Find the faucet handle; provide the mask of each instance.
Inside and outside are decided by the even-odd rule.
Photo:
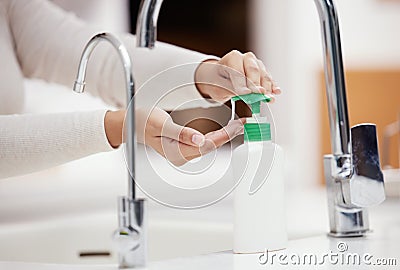
[[[381,203],[385,200],[384,181],[383,174],[380,167],[376,130],[376,126],[373,124],[360,124],[351,128],[352,150],[353,175],[349,181],[344,181],[342,184],[342,190],[346,204],[358,207],[367,207],[377,205]]]

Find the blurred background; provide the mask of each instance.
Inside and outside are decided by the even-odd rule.
[[[211,0],[171,1],[165,0],[161,10],[158,23],[158,39],[163,41],[208,54],[221,56],[235,48],[243,52],[252,51],[263,61],[283,90],[276,104],[271,105],[277,129],[276,141],[283,146],[287,154],[287,178],[289,187],[313,185],[323,183],[321,155],[330,152],[328,123],[322,61],[322,50],[319,20],[313,1],[234,0],[230,1]],[[341,28],[344,62],[346,73],[350,120],[352,125],[368,121],[378,125],[379,142],[384,165],[399,168],[398,151],[390,149],[398,149],[398,137],[393,130],[400,110],[400,37],[397,32],[400,21],[400,1],[392,0],[337,0]],[[111,31],[128,31],[135,33],[136,21],[140,0],[99,1],[91,0],[83,2],[79,1],[53,0],[64,8],[72,11],[85,20],[102,26]],[[219,127],[210,123],[197,123],[197,128],[205,132]],[[243,105],[239,110],[243,116],[247,112]],[[191,111],[194,115],[199,112]]]
[[[182,1],[164,0],[158,23],[158,39],[167,42],[211,55],[222,56],[231,50],[252,51],[264,62],[283,92],[271,106],[276,127],[276,140],[283,148],[286,154],[285,175],[288,203],[288,224],[289,238],[296,239],[300,237],[326,233],[328,226],[324,181],[322,174],[322,155],[330,152],[330,144],[324,79],[320,25],[314,1],[274,0],[198,0]],[[43,233],[49,246],[46,251],[50,253],[40,255],[44,262],[56,255],[53,246],[57,245],[76,250],[73,244],[80,243],[80,249],[109,249],[109,232],[116,227],[116,196],[126,193],[126,174],[121,150],[93,156],[41,172],[0,181],[0,222],[9,226],[0,237],[4,243],[17,243],[8,232],[12,229],[19,235],[24,235],[26,220],[39,220],[36,224],[29,227],[37,231],[27,233],[22,245],[27,247],[39,239],[37,232],[42,228],[46,229]],[[400,198],[399,148],[400,86],[400,0],[336,0],[341,25],[342,45],[346,76],[349,113],[351,125],[366,122],[377,123],[379,145],[382,165],[394,170],[393,178],[397,183],[392,194]],[[150,259],[160,259],[225,250],[231,247],[233,202],[229,198],[209,208],[192,211],[179,211],[160,206],[151,210]],[[134,32],[140,0],[52,0],[58,5],[90,23],[96,24],[111,32]],[[54,85],[46,86],[42,81],[26,80],[26,112],[65,111],[104,108],[106,104],[88,95],[71,95],[71,89]],[[173,114],[174,119],[179,122],[187,115],[195,116],[206,112],[202,109]],[[219,127],[209,123],[191,123],[204,132]],[[7,259],[16,257],[8,244],[0,252]],[[227,111],[213,107],[207,113],[216,118]],[[318,213],[324,217],[297,218],[296,213]],[[41,251],[33,245],[24,256],[28,261],[32,250]],[[243,105],[239,110],[244,115],[248,112]],[[68,237],[68,229],[71,234],[70,239],[61,239],[63,235]],[[58,234],[58,227],[63,228],[63,234]],[[44,97],[52,102],[42,103]],[[57,217],[62,221],[48,221]],[[170,242],[176,243],[173,249]],[[84,221],[84,226],[78,225]]]

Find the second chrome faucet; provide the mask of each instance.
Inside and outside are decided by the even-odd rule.
[[[369,230],[369,224],[367,208],[381,203],[385,198],[383,176],[380,166],[375,124],[362,124],[349,128],[345,80],[342,57],[340,33],[338,15],[333,0],[315,0],[320,19],[322,34],[322,40],[324,55],[326,92],[328,103],[332,154],[324,156],[324,167],[328,198],[328,207],[330,223],[330,235],[336,237],[345,237],[364,236]]]

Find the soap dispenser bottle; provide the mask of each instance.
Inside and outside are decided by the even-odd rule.
[[[232,163],[234,180],[237,185],[234,191],[234,245],[233,249],[234,253],[257,253],[280,250],[286,248],[287,240],[284,194],[284,155],[281,147],[271,141],[271,125],[267,122],[267,118],[260,116],[260,103],[271,101],[264,94],[253,94],[238,96],[232,98],[232,107],[234,111],[234,102],[238,100],[242,100],[251,106],[252,113],[252,117],[246,119],[244,126],[244,143],[234,150],[232,158]]]

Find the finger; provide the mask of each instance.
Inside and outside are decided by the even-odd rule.
[[[172,163],[176,166],[181,166],[190,160],[204,155],[215,150],[231,140],[240,134],[243,134],[243,123],[245,122],[245,118],[240,118],[242,119],[233,120],[229,122],[227,126],[219,130],[206,134],[206,138],[204,144],[200,147],[193,146],[182,143],[172,139],[163,137],[161,140],[162,146],[162,152],[165,157]]]
[[[165,122],[162,129],[161,136],[170,138],[185,144],[199,147],[203,145],[205,140],[205,138],[203,134],[196,130],[188,127],[184,127],[176,124],[171,121],[169,122]]]
[[[228,76],[231,82],[233,87],[234,95],[239,95],[248,94],[252,92],[247,86],[243,63],[243,55],[238,51],[234,50],[229,53],[221,59],[220,63],[224,66],[225,72]]]
[[[205,155],[217,149],[213,141],[209,140],[206,139],[203,145],[204,146],[199,147],[191,146],[185,144],[179,143],[178,146],[179,154],[174,156],[173,164],[181,164],[177,166],[180,166],[189,161],[195,158],[197,158]]]
[[[274,81],[272,77],[268,72],[264,64],[261,60],[258,60],[258,62],[259,66],[262,71],[262,75],[261,84],[263,87],[268,87],[268,85],[271,85],[271,90],[272,94],[281,94],[281,89],[276,82],[277,81]],[[268,90],[267,92],[269,92]]]
[[[181,166],[188,161],[197,157],[201,156],[200,147],[188,145],[177,141],[173,139],[165,137],[160,137],[160,149],[158,152],[176,166]]]
[[[221,129],[216,131],[211,132],[205,135],[206,141],[212,141],[216,148],[218,148],[224,144],[230,141],[237,136],[241,134],[243,134],[243,125],[245,121],[245,117],[240,119],[234,120],[229,121],[228,125]]]
[[[161,140],[162,147],[162,151],[166,159],[167,159],[176,166],[181,166],[187,162],[188,161],[182,153],[181,150],[181,143],[173,139],[162,137]],[[191,147],[193,146],[188,146]]]
[[[206,154],[211,152],[217,149],[218,148],[212,140],[206,139],[204,143],[201,147],[190,146],[185,144],[179,143],[179,151],[180,159],[179,163],[182,163],[184,159],[185,161],[186,162],[195,158],[206,155]]]
[[[245,75],[247,79],[247,86],[253,91],[251,92],[259,93],[263,91],[263,89],[261,89],[261,70],[259,66],[258,61],[256,57],[252,52],[247,52],[244,56],[243,62]]]
[[[161,139],[162,148],[159,152],[163,155],[171,162],[176,166],[181,166],[190,160],[204,155],[208,153],[213,151],[234,138],[240,134],[243,134],[243,124],[245,121],[244,117],[240,119],[233,120],[228,123],[228,125],[221,129],[213,132],[211,132],[205,135],[205,141],[201,147],[189,145],[178,141],[171,138],[163,137]]]
[[[272,92],[273,94],[277,94],[277,95],[281,94],[281,89],[278,85],[277,87],[275,82],[274,81]]]
[[[177,155],[176,151],[167,150],[167,152],[171,152],[171,154],[166,154],[170,157],[169,160],[173,155],[174,164],[183,164],[190,160],[204,155],[215,150],[231,140],[237,136],[243,133],[243,123],[245,122],[245,118],[240,118],[242,119],[233,120],[228,123],[228,125],[221,129],[213,132],[211,132],[205,135],[206,139],[204,143],[201,147],[196,147],[183,144],[179,143],[178,147],[179,151],[179,155]]]
[[[261,86],[267,91],[264,93],[268,94],[272,94],[274,85],[273,86],[273,81],[264,64],[261,60],[258,60],[257,62],[260,69],[261,75]]]
[[[270,98],[271,98],[269,102],[267,103],[271,103],[269,104],[275,103],[275,99],[272,95]]]

